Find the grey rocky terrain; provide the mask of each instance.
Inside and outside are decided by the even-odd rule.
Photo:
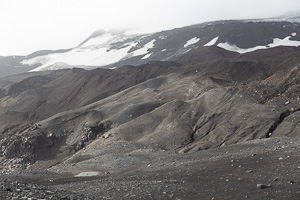
[[[217,46],[196,47],[188,52],[177,54],[173,52],[168,61],[155,56],[157,61],[145,60],[143,64],[127,65],[113,69],[100,68],[89,70],[77,68],[19,74],[0,79],[0,199],[174,199],[178,200],[193,199],[299,199],[300,143],[299,139],[300,113],[300,47],[282,46],[258,50],[242,54],[226,50]],[[199,29],[200,25],[177,29],[167,32],[175,37],[185,37],[187,32],[194,33],[196,29],[203,34],[212,37],[212,33],[204,31],[218,30],[219,42],[224,42],[228,35],[234,32],[234,27],[239,27],[246,37],[247,30],[262,30],[266,22],[218,22],[204,25],[215,27],[207,29]],[[247,40],[249,44],[232,36],[232,42],[240,42],[240,47],[249,48],[251,44],[257,45],[258,37]],[[283,23],[297,32],[298,23],[281,22],[272,26],[276,35]],[[43,55],[52,52],[42,51],[30,56]],[[203,41],[199,40],[204,44],[211,40]]]

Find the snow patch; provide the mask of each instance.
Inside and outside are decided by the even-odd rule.
[[[191,45],[195,44],[200,41],[200,38],[195,37],[187,41],[185,45],[184,46],[185,48]]]
[[[133,54],[133,56],[137,56],[144,55],[149,53],[149,49],[153,48],[154,47],[154,43],[156,40],[154,39],[148,43],[144,45],[145,46],[141,48],[132,52]]]
[[[258,46],[250,48],[244,49],[240,48],[235,45],[234,45],[227,43],[220,43],[216,46],[218,46],[222,48],[230,51],[234,51],[242,54],[245,53],[250,52],[261,49],[266,49],[279,46],[296,46],[294,47],[300,46],[300,41],[294,41],[290,40],[291,36],[288,36],[283,39],[275,38],[272,43],[271,43],[266,46]]]
[[[100,174],[99,172],[82,172],[74,176],[77,177],[85,177],[96,176]]]
[[[219,36],[216,37],[211,40],[211,41],[204,45],[205,46],[211,46],[215,45],[215,44],[219,38]]]
[[[147,59],[148,58],[153,54],[151,53],[146,55],[142,58],[140,59]]]
[[[288,36],[283,39],[281,39],[277,38],[273,39],[273,43],[269,44],[270,47],[281,46],[294,46],[296,47],[300,45],[300,41],[296,41],[290,40],[291,36]]]

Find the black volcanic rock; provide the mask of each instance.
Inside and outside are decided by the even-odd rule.
[[[202,47],[187,53],[183,55],[177,57],[175,60],[181,63],[188,65],[196,64],[202,62],[209,62],[215,60],[228,60],[236,58],[241,54],[234,52],[232,52],[228,51],[216,46],[212,46],[210,47]]]
[[[26,59],[30,59],[36,57],[50,54],[59,53],[64,53],[69,51],[72,49],[61,49],[59,50],[43,50],[35,52],[30,54],[25,57]]]

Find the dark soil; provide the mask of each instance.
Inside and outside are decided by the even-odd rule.
[[[300,141],[298,139],[284,138],[272,138],[274,139],[257,140],[221,148],[186,154],[163,154],[145,164],[137,162],[136,165],[127,170],[112,174],[107,173],[99,176],[82,178],[76,178],[64,173],[50,173],[46,171],[27,172],[8,176],[1,176],[2,184],[5,184],[6,188],[12,190],[7,192],[9,196],[25,195],[25,192],[17,192],[18,187],[24,190],[25,184],[28,190],[39,190],[41,194],[45,194],[45,199],[223,199],[300,199],[299,184],[299,173],[296,172],[300,169],[299,152]],[[35,192],[31,197],[39,198]],[[266,188],[260,188],[260,184],[266,186]],[[16,185],[16,180],[21,184]],[[7,182],[2,182],[4,178]]]

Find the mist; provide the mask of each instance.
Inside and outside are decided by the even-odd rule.
[[[96,30],[125,30],[130,33],[147,33],[160,31],[199,23],[207,21],[231,19],[266,18],[281,15],[291,11],[300,10],[300,2],[297,0],[288,0],[284,1],[274,0],[246,0],[242,1],[234,0],[213,0],[209,1],[189,0],[184,1],[176,0],[166,0],[162,1],[156,0],[149,1],[149,0],[140,1],[136,0],[116,0],[112,1],[104,0],[103,1],[93,0],[86,1],[80,0],[26,0],[5,0],[0,2],[0,21],[1,25],[0,40],[0,55],[27,55],[37,50],[50,49],[62,49],[71,48],[79,44]]]

